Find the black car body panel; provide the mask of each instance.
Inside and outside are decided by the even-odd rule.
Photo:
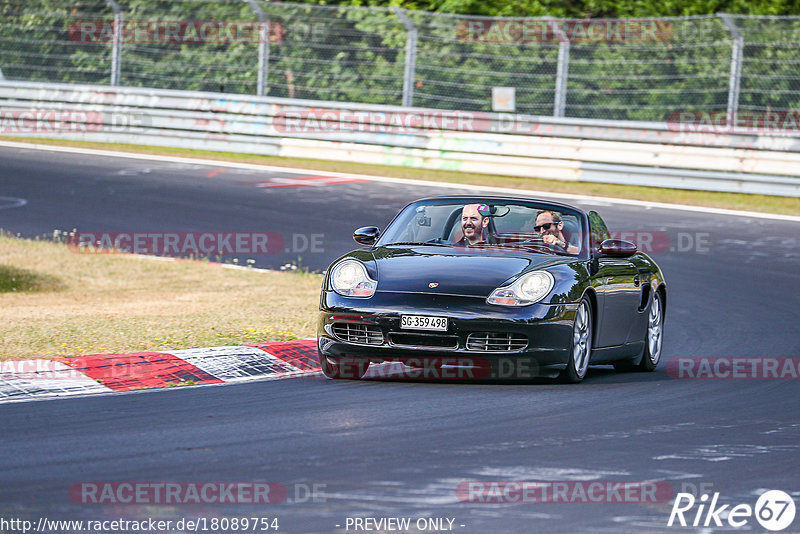
[[[586,296],[592,303],[594,330],[590,364],[641,358],[648,323],[647,314],[653,293],[660,292],[666,303],[666,288],[661,271],[652,259],[639,251],[628,257],[608,257],[598,254],[598,242],[609,234],[598,214],[558,203],[502,197],[462,197],[427,198],[408,205],[404,210],[436,203],[528,203],[570,213],[581,226],[585,242],[578,254],[564,255],[515,248],[489,247],[477,249],[430,243],[385,243],[382,235],[371,248],[352,251],[334,261],[328,270],[322,287],[318,332],[319,356],[331,362],[347,360],[417,362],[434,358],[477,358],[482,361],[514,360],[527,362],[537,375],[552,376],[565,368],[570,357],[574,320],[579,301]],[[504,306],[487,303],[487,297],[498,287],[506,286],[530,271],[547,271],[555,281],[549,294],[539,302],[525,306]],[[373,295],[367,298],[344,297],[331,288],[330,272],[337,264],[350,258],[361,262],[377,285]],[[447,331],[425,332],[400,328],[402,315],[447,317]]]

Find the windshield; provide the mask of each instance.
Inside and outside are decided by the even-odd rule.
[[[582,226],[579,214],[530,203],[484,203],[473,200],[431,200],[408,205],[389,226],[378,241],[379,246],[406,244],[427,244],[453,247],[476,248],[510,249],[551,254],[578,255],[582,247]]]

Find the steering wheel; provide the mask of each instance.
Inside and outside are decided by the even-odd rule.
[[[557,245],[548,243],[543,240],[541,236],[537,236],[532,239],[520,242],[519,245],[528,245],[537,247],[541,248],[555,252],[566,252],[566,247],[563,248]]]

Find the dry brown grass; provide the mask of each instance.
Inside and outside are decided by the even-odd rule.
[[[71,356],[99,353],[120,353],[286,340],[314,336],[321,276],[307,274],[234,270],[203,262],[163,261],[122,254],[84,254],[73,252],[63,244],[0,236],[0,265],[24,269],[57,279],[62,283],[51,291],[0,293],[0,359]]]

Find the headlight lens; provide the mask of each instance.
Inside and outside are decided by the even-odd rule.
[[[508,306],[525,306],[533,304],[543,299],[552,289],[554,285],[554,278],[551,273],[544,271],[536,271],[525,274],[509,285],[495,289],[487,299],[487,303],[492,304]]]
[[[376,281],[371,279],[367,273],[365,266],[361,262],[354,260],[345,260],[335,266],[330,277],[332,288],[338,293],[344,296],[367,298],[373,295],[377,285]]]

